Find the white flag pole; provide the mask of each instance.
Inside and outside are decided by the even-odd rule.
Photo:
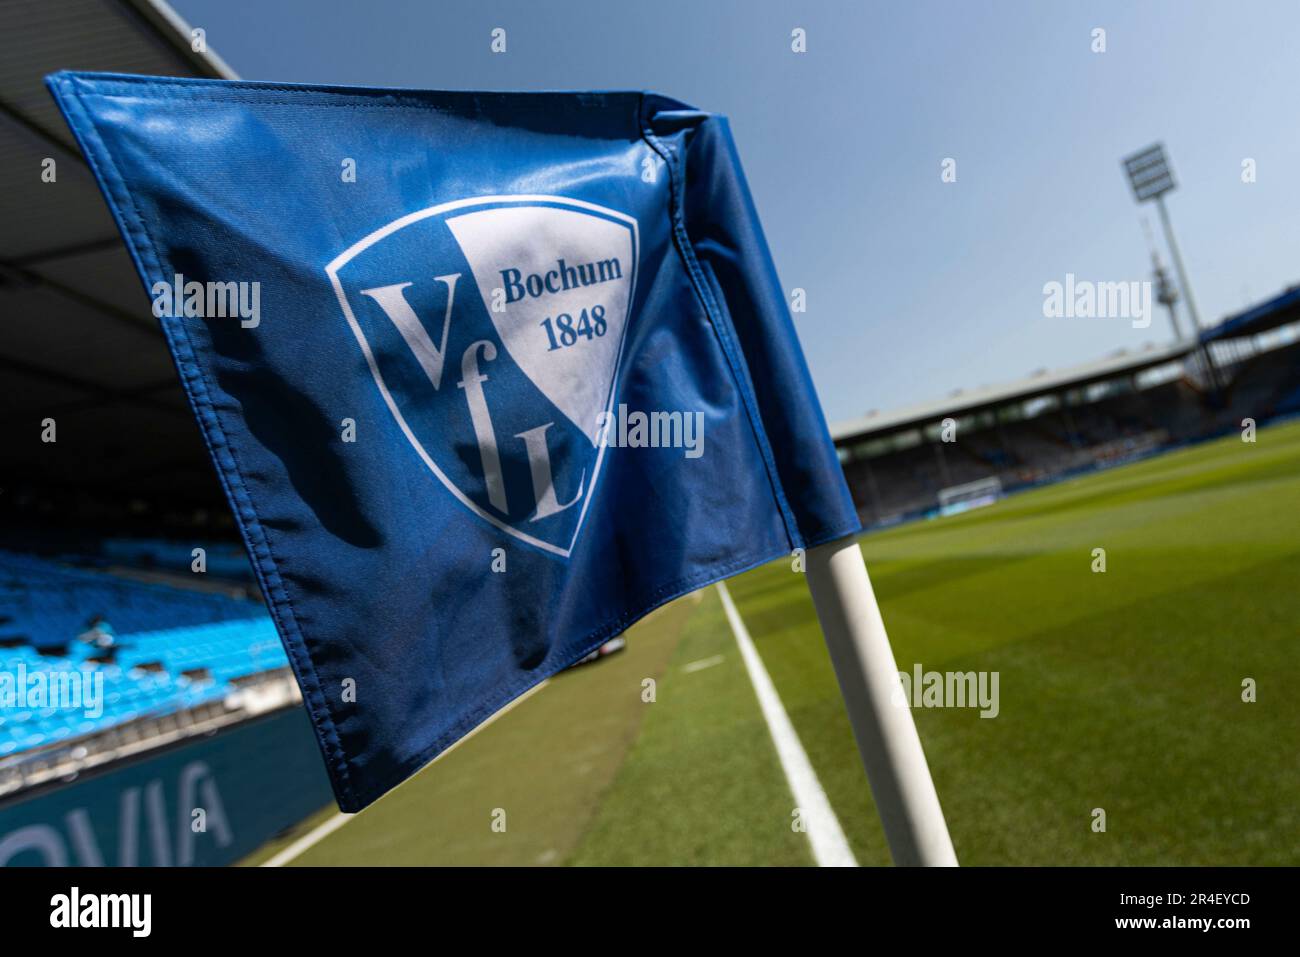
[[[956,856],[910,709],[905,705],[895,660],[857,541],[851,536],[807,550],[805,574],[895,865],[957,866]]]

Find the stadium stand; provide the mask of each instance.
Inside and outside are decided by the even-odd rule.
[[[45,674],[52,685],[60,674],[74,671],[103,677],[102,714],[89,716],[85,708],[6,709],[0,722],[0,757],[96,732],[143,717],[173,713],[230,696],[241,679],[286,668],[288,663],[269,616],[259,603],[208,593],[121,579],[109,574],[74,568],[31,556],[0,552],[0,671],[6,675]],[[107,641],[95,641],[91,636],[107,636]]]
[[[1235,408],[1260,410],[1262,419],[1300,411],[1300,343],[1250,357],[1243,362],[1229,390],[1231,405]]]
[[[1300,290],[1292,289],[1202,333],[1199,344],[1185,343],[1112,357],[1052,374],[1041,372],[1013,383],[962,393],[888,414],[875,413],[831,429],[844,471],[863,523],[871,527],[939,513],[942,491],[996,478],[1007,492],[1153,454],[1176,445],[1203,440],[1238,427],[1246,417],[1261,422],[1300,411]],[[950,439],[943,440],[945,421]]]
[[[110,570],[76,567],[68,562],[0,550],[0,863],[137,863],[229,863],[327,801],[329,793],[297,687],[273,623],[261,602],[203,588],[136,580]],[[208,810],[219,815],[219,829],[204,839],[185,837],[198,786]]]
[[[0,624],[0,639],[25,638],[36,648],[65,649],[88,628],[96,616],[105,618],[119,634],[264,615],[260,605],[219,595],[124,580],[114,576],[65,566],[32,556],[0,552],[0,607],[9,621]]]
[[[175,572],[190,571],[195,559],[193,544],[159,539],[113,538],[102,541],[99,552],[108,563],[143,569],[159,569]],[[242,547],[236,543],[203,545],[203,561],[206,574],[229,581],[252,583],[254,579],[253,570]]]

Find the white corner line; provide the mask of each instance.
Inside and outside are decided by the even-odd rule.
[[[345,814],[340,811],[260,865],[262,867],[281,867],[295,859],[328,836],[359,816],[360,812],[353,814]],[[458,747],[549,684],[551,679],[547,678],[501,708],[467,734],[438,755],[430,764],[435,763],[454,751]]]
[[[717,587],[721,600],[797,807],[801,810],[814,859],[819,867],[856,867],[857,863],[838,820],[789,719],[773,683],[724,583],[718,582]]]
[[[262,867],[281,867],[293,860],[350,821],[356,815],[344,814],[340,812],[328,819],[308,833],[260,865]]]

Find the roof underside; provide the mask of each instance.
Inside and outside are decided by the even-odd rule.
[[[191,51],[187,27],[164,4],[150,0],[8,0],[0,6],[0,182],[0,331],[0,475],[8,488],[98,488],[145,495],[160,491],[197,502],[220,502],[220,494],[156,320],[102,197],[42,79],[60,68],[203,77],[232,75],[217,56]],[[42,420],[55,419],[57,443],[41,442]],[[54,161],[55,181],[42,181],[47,158]]]
[[[1222,339],[1256,335],[1300,320],[1300,286],[1294,286],[1273,298],[1224,320],[1216,326],[1202,332],[1200,338],[1203,343]]]
[[[858,440],[868,436],[890,433],[938,421],[946,417],[970,414],[1011,403],[1082,387],[1105,380],[1134,374],[1185,357],[1194,347],[1189,343],[1176,343],[1165,347],[1153,347],[1137,353],[1126,352],[1100,360],[1053,372],[1046,371],[1008,383],[960,392],[938,400],[933,400],[884,413],[872,414],[833,426],[830,433],[837,443]]]

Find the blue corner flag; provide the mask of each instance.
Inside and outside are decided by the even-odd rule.
[[[578,660],[664,602],[768,560],[852,534],[859,528],[725,119],[652,93],[440,93],[59,72],[47,80],[109,203],[158,317],[309,709],[341,809],[355,812],[383,795],[527,689]]]

